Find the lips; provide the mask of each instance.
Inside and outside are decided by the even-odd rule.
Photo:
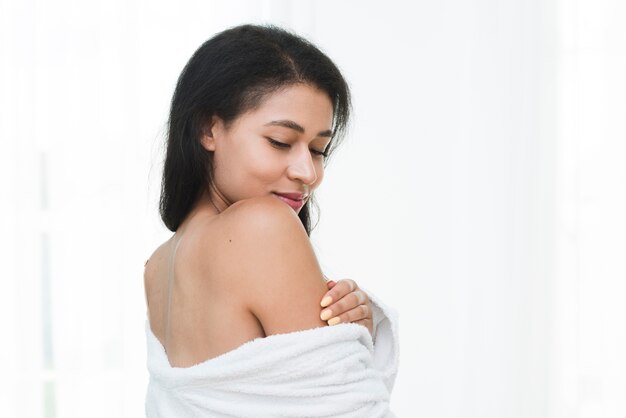
[[[296,211],[301,208],[304,204],[304,199],[305,195],[301,193],[275,193],[273,194],[286,203]]]
[[[292,200],[303,200],[305,196],[304,194],[300,193],[276,193],[277,195],[282,196],[283,196]]]

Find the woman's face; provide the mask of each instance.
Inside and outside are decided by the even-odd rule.
[[[211,124],[202,137],[202,145],[214,154],[213,184],[210,191],[211,200],[220,211],[242,199],[267,195],[272,195],[288,204],[298,213],[312,191],[318,187],[323,178],[323,155],[331,139],[333,107],[327,94],[310,85],[299,84],[286,87],[268,96],[260,106],[239,116],[227,128],[220,118],[214,117]]]

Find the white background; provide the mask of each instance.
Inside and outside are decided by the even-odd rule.
[[[0,417],[142,417],[146,382],[142,270],[145,259],[170,234],[160,223],[157,211],[164,129],[173,88],[184,63],[204,40],[227,27],[248,22],[281,24],[313,40],[341,67],[354,92],[354,118],[346,143],[331,160],[320,194],[321,221],[312,238],[323,266],[332,279],[351,277],[400,311],[401,368],[391,400],[398,417],[523,418],[626,418],[626,5],[620,0],[272,1],[0,1],[0,374]]]

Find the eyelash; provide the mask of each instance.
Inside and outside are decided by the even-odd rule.
[[[273,146],[280,149],[285,149],[290,147],[290,145],[285,143],[280,142],[268,137],[267,139],[270,143]],[[325,150],[324,152],[315,150],[312,149],[311,151],[314,155],[322,157],[327,157],[327,153]]]

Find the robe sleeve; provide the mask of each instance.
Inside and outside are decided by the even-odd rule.
[[[384,379],[386,386],[391,394],[398,371],[399,359],[399,349],[398,314],[396,310],[386,305],[375,295],[366,289],[362,288],[368,295],[373,307],[373,336],[374,350],[373,354],[375,367],[380,371]]]

